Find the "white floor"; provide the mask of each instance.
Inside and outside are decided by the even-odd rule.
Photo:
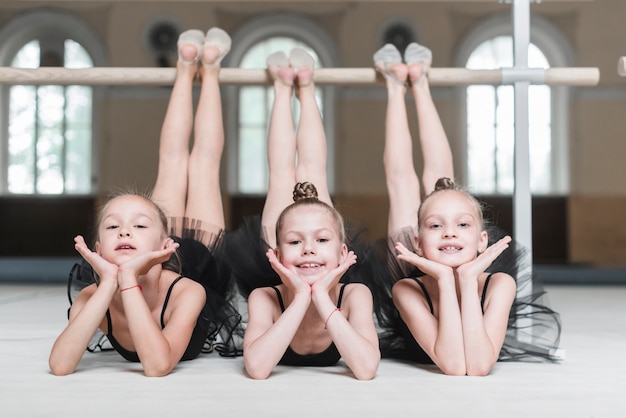
[[[498,363],[490,375],[483,378],[445,376],[435,370],[383,359],[376,379],[365,382],[357,381],[340,366],[329,368],[296,368],[278,367],[267,381],[254,381],[244,376],[242,358],[228,359],[212,354],[179,365],[171,375],[163,378],[146,378],[137,365],[126,362],[115,353],[86,354],[77,372],[67,377],[55,377],[49,373],[47,362],[50,346],[66,322],[67,299],[64,285],[19,285],[1,284],[0,289],[0,417],[154,417],[339,417],[343,418],[403,416],[428,417],[626,417],[626,286],[548,286],[549,299],[553,308],[560,312],[563,322],[562,346],[566,351],[566,360],[561,364]]]

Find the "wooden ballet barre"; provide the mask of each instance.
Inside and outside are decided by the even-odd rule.
[[[0,67],[0,84],[17,85],[95,85],[120,86],[173,85],[176,74],[176,68],[108,67],[96,67],[80,69],[73,69],[61,67],[43,67],[32,69],[9,67]],[[463,68],[431,68],[428,75],[430,84],[434,86],[487,85],[503,85],[503,73],[507,69],[481,70],[474,70]],[[319,85],[384,85],[384,77],[373,68],[323,68],[314,70],[314,82]],[[549,68],[530,70],[541,73],[541,80],[529,79],[532,84],[586,86],[596,85],[599,81],[599,68]],[[219,79],[222,85],[270,85],[272,81],[266,69],[245,69],[225,67],[221,69]]]

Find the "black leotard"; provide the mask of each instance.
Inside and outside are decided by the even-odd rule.
[[[206,340],[206,326],[203,326],[201,322],[202,317],[201,315],[197,322],[186,350],[181,360],[189,360],[195,358],[200,352]],[[114,338],[113,334],[111,317],[108,309],[106,313],[108,331],[107,336],[114,349],[123,357],[128,361],[137,362],[141,361],[136,351],[130,351],[126,349]],[[165,328],[164,317],[171,293],[175,284],[184,277],[181,275],[175,279],[169,288],[165,298],[160,317],[161,329]]]
[[[307,354],[297,354],[289,345],[287,348],[283,356],[279,362],[280,365],[297,366],[311,366],[324,367],[336,365],[341,357],[333,341],[324,351],[319,353]],[[281,309],[281,312],[284,312],[285,308],[282,296],[278,288],[274,286],[272,287],[276,292]],[[341,287],[336,307],[341,309],[341,305],[344,289],[347,284],[343,284]]]

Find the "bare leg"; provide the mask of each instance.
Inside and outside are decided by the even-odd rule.
[[[388,235],[392,236],[402,228],[417,225],[417,213],[421,199],[419,181],[414,168],[412,139],[409,128],[407,116],[405,98],[408,69],[401,61],[400,53],[390,46],[385,46],[374,55],[375,65],[378,71],[385,74],[388,97],[385,126],[385,143],[383,159],[390,205],[388,224]]]
[[[194,219],[198,219],[222,229],[225,227],[222,199],[220,185],[220,165],[224,144],[224,135],[221,100],[219,81],[220,61],[230,48],[230,37],[226,46],[219,42],[224,39],[216,37],[215,28],[209,31],[204,45],[201,62],[202,87],[195,120],[194,143],[189,162],[188,181],[188,195],[185,216]],[[221,29],[218,34],[228,37]]]
[[[284,53],[280,52],[271,55],[268,59],[268,70],[274,81],[274,101],[270,118],[268,138],[269,186],[261,220],[264,236],[267,242],[273,249],[276,245],[275,227],[278,217],[284,208],[293,202],[292,197],[293,188],[296,181],[295,171],[296,143],[291,104],[295,75]]]
[[[314,65],[314,59],[303,49],[296,48],[290,52],[290,63],[296,72],[297,82],[296,94],[301,104],[301,114],[296,138],[297,142],[298,162],[296,176],[298,182],[308,181],[316,186],[320,200],[332,205],[328,188],[327,171],[327,143],[323,123],[315,95],[315,86],[313,81]]]
[[[168,217],[179,217],[184,215],[187,190],[187,177],[189,150],[189,144],[193,120],[193,109],[192,88],[197,72],[197,60],[203,35],[200,31],[185,31],[181,36],[179,42],[179,56],[175,81],[161,131],[159,154],[159,161],[157,179],[152,194],[153,199],[160,205]]]
[[[454,173],[452,155],[447,136],[431,96],[427,74],[431,64],[432,56],[429,49],[414,43],[409,45],[405,53],[405,57],[409,70],[409,78],[411,86],[411,93],[415,99],[419,129],[420,144],[422,149],[424,161],[424,169],[422,177],[422,185],[426,194],[432,192],[438,178],[447,177],[454,179]]]

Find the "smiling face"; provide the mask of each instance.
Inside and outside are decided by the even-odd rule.
[[[277,235],[278,240],[277,255],[283,265],[296,273],[311,285],[329,271],[337,267],[347,253],[347,246],[343,243],[337,223],[328,209],[318,205],[307,205],[293,207],[284,217]]]
[[[103,210],[98,230],[98,240],[96,244],[96,250],[104,259],[119,265],[127,259],[148,251],[158,250],[164,248],[166,236],[162,218],[154,204],[144,197],[137,195],[128,194],[117,197],[108,202]]]
[[[486,249],[488,237],[483,228],[482,219],[477,204],[462,192],[451,190],[435,192],[425,200],[420,211],[418,238],[418,254],[436,262],[455,268],[474,259],[478,254]]]

